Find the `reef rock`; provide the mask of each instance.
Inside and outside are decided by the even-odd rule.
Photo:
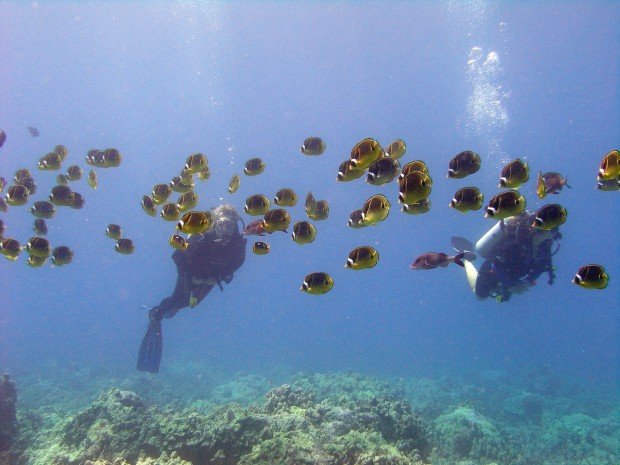
[[[14,382],[10,378],[8,373],[5,373],[0,376],[0,451],[8,450],[11,445],[16,433],[17,421],[16,415],[17,399],[17,391]]]
[[[492,422],[469,406],[461,406],[452,412],[441,416],[435,420],[435,429],[438,445],[437,453],[442,457],[455,461],[470,459],[483,463],[489,460],[498,459],[505,447],[505,442]]]

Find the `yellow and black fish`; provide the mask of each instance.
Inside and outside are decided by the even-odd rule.
[[[156,205],[152,197],[145,195],[144,195],[142,200],[141,205],[145,213],[146,213],[150,216],[156,216]]]
[[[283,188],[278,191],[275,196],[274,201],[275,204],[281,206],[288,206],[290,207],[295,206],[298,200],[297,194],[292,189],[288,188]]]
[[[33,178],[31,177],[25,177],[15,181],[15,185],[18,185],[23,186],[27,188],[29,192],[29,195],[35,195],[36,191],[36,184]]]
[[[198,195],[193,191],[189,191],[182,194],[177,201],[177,204],[181,212],[184,212],[193,208],[198,204]]]
[[[27,264],[32,267],[41,267],[46,262],[47,258],[48,257],[41,257],[30,255],[27,261]]]
[[[172,191],[179,193],[185,193],[191,191],[195,186],[193,181],[188,184],[184,183],[180,176],[176,176],[170,181],[169,185]]]
[[[30,238],[28,242],[24,247],[30,256],[45,258],[49,257],[51,253],[51,247],[49,242],[45,237],[35,236]]]
[[[82,169],[77,165],[71,165],[67,170],[66,175],[68,180],[71,181],[77,181],[81,179],[82,175]]]
[[[298,221],[293,227],[292,238],[296,243],[301,244],[305,244],[313,242],[315,240],[317,232],[316,233],[316,228],[313,224],[306,221]]]
[[[163,219],[167,221],[177,221],[180,216],[180,209],[176,203],[165,203],[162,208],[160,215]]]
[[[473,210],[479,210],[482,205],[484,197],[482,193],[475,187],[465,187],[458,190],[455,194],[449,206],[463,213]]]
[[[269,210],[270,206],[270,201],[265,195],[261,194],[256,194],[247,198],[244,206],[244,210],[248,215],[258,216],[263,215]]]
[[[25,186],[19,185],[11,185],[7,190],[5,198],[6,203],[11,206],[19,206],[23,205],[28,202],[30,192]]]
[[[30,172],[28,168],[21,168],[16,171],[14,176],[14,180],[16,183],[20,180],[26,178],[32,177]]]
[[[401,158],[405,154],[406,150],[406,146],[405,142],[400,139],[397,139],[388,146],[385,151],[387,156],[395,160]]]
[[[472,151],[463,151],[453,157],[449,163],[448,178],[455,178],[459,179],[474,173],[480,169],[481,161],[479,155]]]
[[[7,182],[5,178],[0,176],[0,192],[2,192],[6,186],[7,184]]]
[[[131,254],[135,251],[135,247],[132,240],[127,238],[121,238],[117,240],[115,247],[116,251],[122,254]]]
[[[84,205],[84,200],[81,194],[77,192],[72,192],[71,197],[72,195],[72,202],[70,206],[71,208],[76,209],[81,209]]]
[[[90,170],[88,176],[88,183],[91,188],[96,190],[98,186],[98,181],[97,174],[94,170]]]
[[[194,174],[199,172],[205,169],[208,165],[208,161],[206,157],[201,153],[194,153],[188,157],[186,161],[185,168],[189,173]]]
[[[303,144],[300,149],[303,154],[311,156],[315,156],[323,154],[326,148],[326,144],[321,138],[317,137],[309,137],[304,140]]]
[[[189,243],[186,240],[186,239],[179,235],[175,234],[171,236],[169,240],[169,244],[174,248],[178,250],[185,251],[189,247]]]
[[[244,169],[244,173],[248,176],[254,176],[260,174],[264,171],[266,165],[261,158],[253,158],[246,161]]]
[[[564,223],[567,217],[567,212],[565,208],[558,204],[548,204],[537,210],[535,214],[535,219],[531,225],[533,228],[546,230],[550,230]]]
[[[430,200],[427,197],[421,200],[412,204],[403,204],[402,211],[409,214],[414,215],[426,213],[430,210],[431,204]]]
[[[309,218],[316,221],[328,219],[327,218],[329,215],[329,206],[327,200],[320,200],[316,202],[316,206],[313,212],[307,214]]]
[[[344,182],[353,181],[351,180],[357,179],[363,176],[366,170],[361,169],[357,170],[352,167],[350,160],[346,160],[340,164],[338,171],[337,177],[337,181]]]
[[[620,151],[616,150],[612,150],[602,159],[598,173],[597,180],[608,180],[616,178],[620,175]]]
[[[596,189],[603,191],[616,191],[620,189],[620,176],[614,179],[605,180],[601,180],[597,181],[597,185]]]
[[[381,157],[385,155],[385,153],[378,142],[372,138],[366,138],[356,144],[351,151],[350,158],[351,168],[355,170],[364,170],[370,166],[374,162]]]
[[[59,185],[67,185],[69,184],[69,180],[67,175],[63,173],[61,173],[57,175],[56,179],[56,183]]]
[[[179,176],[184,184],[189,185],[193,183],[193,175],[187,168],[183,168],[180,173]]]
[[[524,211],[526,204],[525,198],[516,190],[509,190],[496,195],[490,199],[485,211],[485,217],[500,220],[517,215]]]
[[[270,248],[269,244],[266,243],[261,241],[258,241],[253,244],[252,250],[254,254],[261,255],[265,255],[269,253],[270,252]]]
[[[304,292],[315,295],[324,294],[329,291],[333,288],[334,282],[330,275],[324,272],[315,272],[307,275],[304,280],[300,288]]]
[[[290,214],[286,210],[282,209],[273,209],[275,210],[270,210],[265,213],[263,219],[264,228],[265,232],[270,233],[277,231],[286,231],[290,224],[291,219]]]
[[[4,223],[2,219],[0,219],[0,241],[3,237],[3,233],[4,234],[6,228]]]
[[[207,165],[207,167],[197,173],[198,179],[201,181],[206,181],[210,178],[211,172],[210,174],[210,169]]]
[[[378,194],[367,199],[362,208],[361,219],[361,224],[364,226],[370,226],[386,219],[389,213],[391,206],[389,201],[383,194]]]
[[[542,174],[542,178],[546,194],[559,194],[563,187],[571,188],[571,186],[567,184],[567,179],[563,177],[560,173],[554,172],[547,172]]]
[[[54,265],[60,266],[65,265],[71,263],[73,258],[74,252],[67,246],[56,246],[52,251],[51,256],[51,260]]]
[[[85,159],[87,163],[92,166],[99,167],[104,167],[104,152],[96,149],[92,149],[87,152]]]
[[[45,201],[36,201],[30,209],[31,214],[38,218],[42,218],[49,219],[54,217],[56,210],[54,206],[51,202]]]
[[[119,167],[122,161],[122,156],[119,151],[115,148],[109,148],[104,150],[102,155],[103,161],[102,167]]]
[[[49,198],[50,202],[57,206],[73,206],[73,192],[69,186],[57,185],[52,188]]]
[[[349,253],[345,267],[355,270],[360,270],[374,267],[378,263],[379,257],[378,253],[372,246],[362,246],[356,248]]]
[[[61,168],[61,164],[62,160],[60,155],[54,152],[49,152],[43,157],[39,160],[38,167],[41,170],[57,170]]]
[[[5,214],[8,210],[8,205],[4,199],[0,197],[0,211],[4,212]]]
[[[498,188],[499,187],[508,188],[517,188],[529,180],[529,169],[528,164],[520,159],[516,159],[507,164],[502,170]]]
[[[166,202],[172,193],[172,189],[169,185],[165,184],[158,184],[154,186],[152,193],[152,199],[156,205],[160,205]]]
[[[589,264],[579,268],[579,269],[572,281],[575,284],[587,289],[604,289],[608,283],[608,276],[603,266],[596,264]]]
[[[109,224],[106,229],[105,232],[107,236],[115,240],[118,240],[122,235],[122,231],[121,226],[120,226],[116,224]]]
[[[424,161],[420,160],[416,160],[409,162],[402,167],[399,177],[400,180],[409,174],[417,171],[422,172],[428,176],[429,174],[427,166]]]
[[[540,200],[541,199],[545,198],[547,194],[545,182],[541,172],[539,170],[538,174],[537,179],[536,193]]]
[[[397,160],[389,157],[381,157],[369,166],[366,182],[373,185],[381,185],[386,184],[394,180],[399,175],[400,169],[400,165]]]
[[[240,185],[240,179],[239,175],[235,174],[231,177],[231,178],[229,182],[228,190],[231,194],[237,191]]]
[[[316,212],[317,204],[317,203],[311,191],[309,191],[306,197],[305,204],[305,210],[308,216],[312,215]]]
[[[0,254],[4,255],[7,259],[11,261],[15,261],[18,257],[21,251],[20,243],[16,240],[11,238],[5,238],[0,241]]]
[[[66,158],[68,154],[68,149],[63,145],[58,145],[54,147],[53,151],[59,155],[60,155],[61,159],[61,161],[64,161]]]
[[[352,212],[351,211],[347,225],[355,229],[359,229],[364,227],[367,225],[362,222],[362,209],[359,209]]]
[[[432,188],[432,181],[426,174],[420,171],[414,171],[399,180],[399,202],[406,204],[413,204],[429,196]]]
[[[48,231],[48,228],[46,223],[44,219],[42,218],[37,218],[34,220],[33,229],[35,233],[35,234],[40,236],[43,235],[47,235]]]
[[[198,234],[206,232],[213,226],[214,220],[212,212],[208,211],[192,211],[185,213],[175,228],[187,234]]]

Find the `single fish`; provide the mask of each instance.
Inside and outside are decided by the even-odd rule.
[[[459,179],[475,173],[480,169],[481,164],[481,160],[478,154],[472,151],[463,151],[453,157],[449,163],[448,178],[455,178]]]
[[[575,284],[587,289],[603,289],[607,286],[609,278],[603,266],[596,264],[591,264],[580,267],[572,281]]]
[[[326,148],[326,144],[321,138],[317,137],[309,137],[304,140],[300,150],[303,154],[311,156],[315,156],[323,154]]]

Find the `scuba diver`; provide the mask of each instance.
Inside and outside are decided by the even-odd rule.
[[[223,291],[222,283],[231,283],[235,271],[245,262],[247,240],[241,235],[238,227],[239,215],[231,205],[222,205],[213,209],[214,225],[208,232],[191,236],[188,241],[189,245],[186,250],[176,250],[171,256],[177,267],[177,282],[172,295],[164,299],[156,306],[149,309],[149,325],[141,344],[137,366],[137,370],[158,373],[162,354],[162,336],[161,319],[171,318],[181,309],[198,305],[216,285]]]
[[[489,297],[495,297],[498,302],[509,300],[512,294],[520,294],[535,284],[541,274],[547,273],[549,286],[553,284],[555,277],[552,258],[559,249],[561,234],[556,227],[550,230],[537,229],[531,226],[537,216],[528,212],[524,212],[518,215],[508,218],[497,223],[476,243],[475,248],[465,239],[458,237],[452,237],[452,246],[459,251],[472,251],[486,259],[478,271],[470,261],[465,261],[465,269],[469,285],[481,301]]]

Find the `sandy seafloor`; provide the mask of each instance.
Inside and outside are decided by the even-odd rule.
[[[283,367],[264,373],[227,372],[225,368],[178,361],[165,370],[165,376],[154,377],[111,370],[50,365],[40,372],[14,374],[19,399],[17,439],[12,449],[0,456],[1,464],[59,465],[156,464],[166,465],[247,464],[321,464],[378,465],[399,464],[594,465],[617,464],[620,456],[620,415],[616,388],[612,385],[590,385],[560,376],[547,366],[531,367],[516,375],[494,370],[461,376],[415,377],[388,379],[353,373],[294,373]]]

